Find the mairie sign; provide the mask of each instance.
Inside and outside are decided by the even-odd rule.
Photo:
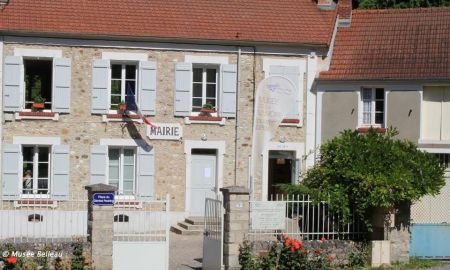
[[[147,126],[147,135],[149,139],[162,140],[180,140],[182,137],[182,128],[180,124],[176,123],[153,123],[155,127],[149,126]]]
[[[114,205],[114,193],[94,193],[93,196],[92,201],[93,205],[101,205],[105,206],[110,205]]]

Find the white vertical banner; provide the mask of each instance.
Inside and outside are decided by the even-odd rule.
[[[250,185],[251,193],[254,194],[255,169],[266,144],[271,140],[276,130],[286,115],[293,107],[297,105],[297,95],[294,84],[286,78],[281,76],[270,76],[259,83],[256,93],[253,132],[251,166]]]

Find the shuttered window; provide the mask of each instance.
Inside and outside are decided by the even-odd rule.
[[[130,195],[134,194],[135,187],[136,165],[136,148],[113,148],[109,148],[108,154],[109,168],[108,184],[115,186],[120,194],[126,195]]]
[[[196,66],[192,69],[193,79],[192,105],[192,112],[199,112],[204,104],[211,104],[212,107],[216,108],[217,104],[218,80],[218,69],[216,68]]]
[[[4,64],[4,77],[3,110],[10,112],[19,112],[25,110],[35,110],[40,111],[44,110],[62,113],[70,113],[71,83],[71,60],[66,58],[40,59],[31,57],[24,59],[19,56],[6,56]],[[38,104],[33,105],[36,101],[43,101],[44,105],[42,108]]]
[[[23,166],[22,189],[23,194],[50,194],[50,168],[51,152],[49,146],[42,146],[36,145],[34,146],[23,146],[22,149]]]
[[[385,102],[385,92],[383,88],[363,88],[361,92],[362,104],[362,126],[384,126]]]

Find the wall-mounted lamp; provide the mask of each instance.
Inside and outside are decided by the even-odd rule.
[[[208,139],[206,134],[204,132],[201,136],[201,140],[203,141],[207,141],[207,139]]]
[[[286,141],[286,137],[284,136],[280,136],[279,139],[280,144],[281,143],[285,143]]]

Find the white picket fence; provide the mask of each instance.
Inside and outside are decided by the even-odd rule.
[[[87,232],[87,204],[88,202],[86,194],[74,194],[68,200],[58,202],[47,199],[41,197],[29,198],[12,202],[13,201],[0,201],[0,242],[14,243],[25,242],[54,242],[65,241],[77,238],[86,239],[88,235]]]
[[[285,204],[285,213],[281,214],[284,224],[283,229],[273,230],[255,229],[256,222],[260,221],[250,219],[250,231],[248,237],[250,241],[267,241],[279,239],[282,234],[286,234],[290,237],[298,239],[309,240],[319,240],[323,238],[330,239],[354,240],[363,238],[366,234],[366,232],[361,224],[354,220],[350,223],[344,223],[339,215],[334,214],[327,206],[326,202],[314,203],[308,195],[277,195],[268,202],[268,207],[271,207],[271,204]],[[250,201],[250,211],[256,211],[254,206],[261,201]]]

